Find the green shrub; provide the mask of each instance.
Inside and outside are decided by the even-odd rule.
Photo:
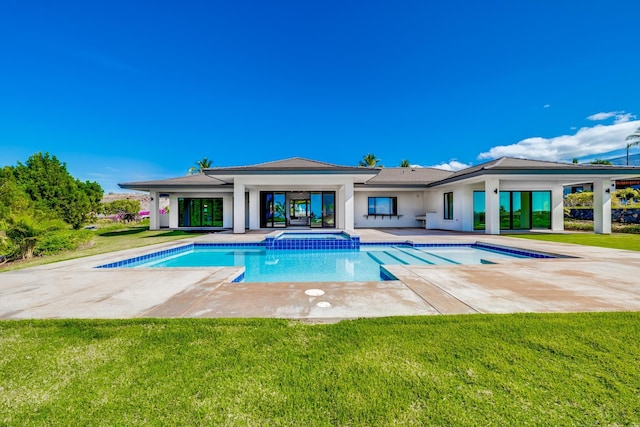
[[[594,229],[593,221],[568,220],[565,218],[564,227],[565,230],[576,231],[593,231]]]
[[[13,217],[9,219],[9,223],[6,232],[6,236],[11,242],[13,248],[12,252],[8,254],[10,259],[28,259],[33,257],[35,248],[41,238],[48,233],[64,229],[69,226],[60,220],[49,220],[45,219],[37,220],[27,215],[19,217]]]
[[[89,244],[93,238],[93,233],[89,230],[62,230],[48,233],[42,236],[36,244],[34,251],[34,256],[50,255],[67,250],[74,250]]]
[[[565,198],[565,207],[579,207],[581,206],[586,207],[593,207],[593,192],[588,192],[586,191],[584,192],[568,194]]]
[[[640,224],[625,224],[613,223],[612,226],[612,231],[615,232],[619,233],[636,234],[640,234]]]

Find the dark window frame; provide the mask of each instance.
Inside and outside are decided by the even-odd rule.
[[[368,199],[368,215],[385,215],[394,216],[398,215],[397,202],[397,196],[369,196]],[[390,207],[391,212],[386,212],[382,213],[377,211],[378,199],[384,199],[388,202],[385,207]],[[371,209],[372,205],[371,200],[373,199],[373,210]],[[382,206],[382,203],[379,204]]]
[[[220,228],[224,226],[224,201],[222,197],[180,197],[178,200],[178,227],[195,228]],[[194,219],[197,219],[196,224],[192,223]],[[210,225],[205,223],[210,221]]]
[[[446,220],[453,220],[454,218],[454,210],[453,197],[454,193],[452,192],[448,192],[443,195],[444,206],[443,219]]]

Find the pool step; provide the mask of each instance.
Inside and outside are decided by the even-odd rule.
[[[371,251],[367,252],[368,256],[375,260],[378,264],[385,265],[431,265],[435,263],[427,260],[417,255],[424,254],[416,250],[417,254],[409,253],[394,247],[395,251]]]
[[[450,259],[426,252],[418,249],[412,248],[395,248],[400,251],[415,258],[421,260],[425,264],[446,265],[459,264],[459,262],[454,261]]]
[[[367,255],[379,264],[382,265],[387,265],[408,264],[390,255],[385,251],[367,251]]]
[[[396,247],[394,252],[389,254],[393,257],[401,261],[402,264],[417,265],[422,265],[426,264],[429,265],[435,264],[427,260],[414,254],[404,250]]]

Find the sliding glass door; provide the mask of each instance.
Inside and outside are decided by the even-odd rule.
[[[335,192],[322,192],[322,209],[323,215],[322,226],[325,228],[335,228]]]
[[[286,227],[286,194],[283,192],[261,192],[261,228],[277,228]]]
[[[321,228],[323,225],[322,202],[322,192],[312,192],[310,196],[310,226],[313,228]]]
[[[500,228],[503,230],[516,230],[547,229],[551,229],[551,193],[547,191],[504,191],[499,193],[499,208]],[[485,191],[474,191],[473,201],[474,207],[474,230],[484,230],[486,218]]]
[[[223,198],[178,198],[178,205],[179,227],[223,227]]]
[[[335,192],[311,192],[310,197],[310,213],[311,217],[310,224],[312,228],[335,228]]]
[[[303,199],[291,198],[295,193],[277,192],[269,192],[260,192],[260,226],[263,228],[274,228],[285,227],[289,224],[298,226],[302,225],[309,226],[313,228],[335,228],[335,217],[336,213],[335,206],[335,192],[331,191],[320,191],[308,193],[308,199]],[[296,192],[294,197],[300,197],[300,192]],[[288,207],[287,205],[287,194],[290,196]]]

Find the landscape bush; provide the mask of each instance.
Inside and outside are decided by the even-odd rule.
[[[570,231],[593,231],[594,229],[593,221],[584,221],[568,219],[565,219],[564,224],[564,229]]]
[[[52,255],[62,251],[76,250],[77,249],[89,245],[93,239],[94,233],[89,230],[60,230],[44,234],[38,241],[33,252],[34,256]]]

